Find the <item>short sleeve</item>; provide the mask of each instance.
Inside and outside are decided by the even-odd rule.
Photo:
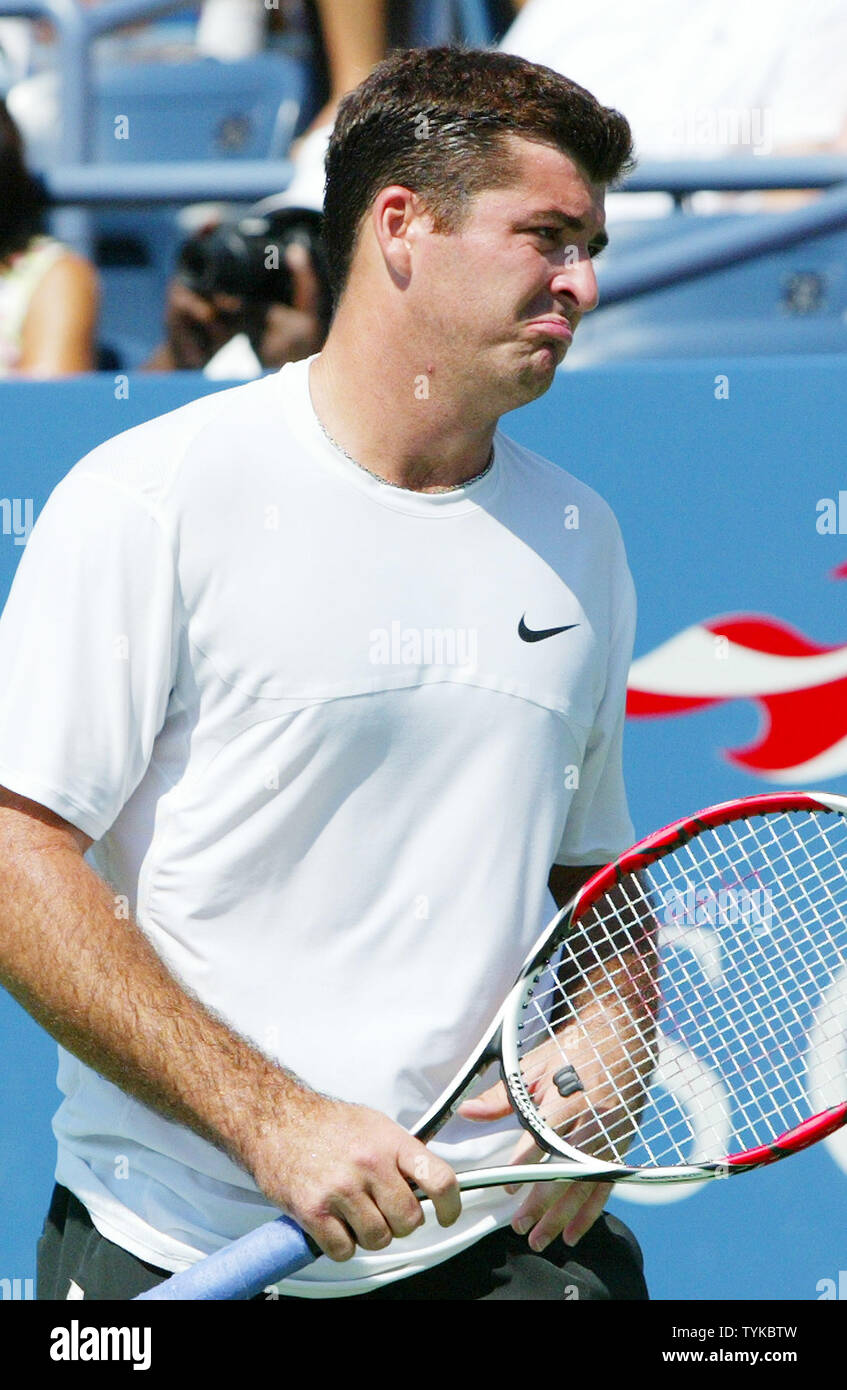
[[[629,813],[623,776],[622,749],[625,719],[627,682],[635,636],[636,606],[634,585],[626,561],[622,558],[614,599],[605,688],[593,727],[589,735],[578,781],[555,862],[571,866],[601,865],[611,860],[633,843],[634,830]]]
[[[44,805],[97,841],[106,832],[140,781],[150,761],[155,738],[164,721],[173,684],[178,643],[176,566],[165,528],[151,507],[111,480],[81,472],[79,464],[52,492],[30,535],[0,621],[0,785]]]

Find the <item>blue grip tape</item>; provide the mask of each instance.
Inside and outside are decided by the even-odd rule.
[[[187,1301],[246,1300],[256,1296],[266,1287],[314,1262],[320,1252],[289,1217],[282,1216],[249,1233],[226,1247],[199,1261],[189,1269],[173,1276],[150,1290],[138,1296],[138,1300],[183,1300]]]

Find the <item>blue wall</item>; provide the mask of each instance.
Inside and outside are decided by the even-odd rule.
[[[622,525],[639,594],[640,619],[636,655],[649,651],[689,625],[720,614],[753,613],[777,618],[821,645],[847,645],[847,585],[830,573],[847,559],[847,536],[818,534],[816,503],[847,488],[847,358],[647,362],[560,374],[548,396],[503,421],[506,431],[589,482],[611,502]],[[613,1206],[634,1226],[645,1248],[654,1298],[815,1300],[818,1284],[847,1266],[847,1252],[838,1215],[844,1209],[847,1144],[841,1139],[761,1174],[708,1185],[679,1201],[641,1206],[617,1196]],[[3,385],[0,497],[33,498],[36,516],[54,483],[83,452],[107,436],[211,389],[201,377],[130,378],[128,399],[110,375],[61,384]],[[0,992],[0,1089],[0,1279],[34,1274],[34,1245],[50,1192],[53,1157],[49,1120],[56,1103],[54,1045]],[[751,702],[738,700],[682,717],[629,721],[626,758],[631,808],[639,835],[708,803],[771,788],[769,784],[726,761],[722,751],[751,743],[761,718]],[[0,535],[0,602],[22,551],[10,535]],[[826,789],[847,794],[847,778],[833,778]]]

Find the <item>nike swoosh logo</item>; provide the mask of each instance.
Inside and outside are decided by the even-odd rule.
[[[536,642],[541,641],[565,631],[574,628],[580,624],[572,624],[541,630],[532,630],[527,627],[525,623],[525,615],[523,615],[518,626],[518,633],[521,639],[527,642]]]

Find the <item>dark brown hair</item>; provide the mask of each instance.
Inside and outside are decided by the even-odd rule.
[[[24,250],[30,241],[41,229],[47,200],[42,185],[26,168],[20,134],[2,99],[0,99],[0,263],[16,252]]]
[[[510,133],[556,147],[579,164],[591,182],[611,184],[633,167],[632,136],[628,122],[619,112],[601,105],[587,90],[550,69],[500,51],[439,47],[400,51],[379,63],[365,80],[341,102],[327,153],[323,235],[336,303],[345,287],[361,222],[380,190],[393,183],[410,188],[423,200],[440,232],[457,231],[473,197],[482,190],[515,182],[519,171],[503,137]]]

